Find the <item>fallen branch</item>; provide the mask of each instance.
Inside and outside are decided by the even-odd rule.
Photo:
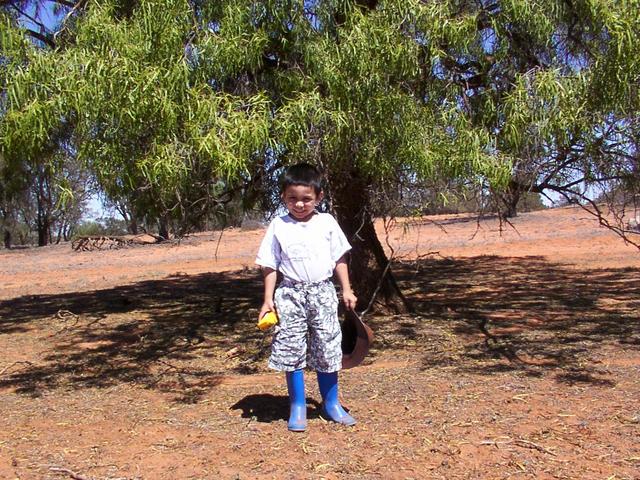
[[[163,237],[146,233],[146,234],[119,236],[82,236],[74,239],[71,245],[74,251],[87,251],[109,249],[118,249],[128,247],[134,245],[144,245],[158,243],[164,241]]]
[[[557,454],[544,447],[541,446],[533,442],[521,439],[512,439],[508,438],[504,441],[494,440],[485,440],[480,442],[480,445],[489,445],[494,446],[499,449],[500,445],[505,445],[514,443],[522,447],[528,448],[535,449],[541,452],[554,456],[558,455]]]

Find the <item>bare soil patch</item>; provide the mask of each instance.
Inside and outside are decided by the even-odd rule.
[[[484,479],[491,478],[640,479],[640,254],[576,208],[523,214],[502,229],[496,220],[460,216],[434,217],[398,222],[389,233],[379,224],[379,234],[388,241],[398,261],[395,269],[402,287],[417,309],[416,315],[367,318],[378,339],[364,366],[341,373],[343,402],[360,423],[349,430],[326,422],[318,415],[319,395],[312,372],[307,375],[309,429],[301,435],[286,431],[287,397],[282,376],[265,368],[270,336],[254,328],[261,295],[261,279],[251,264],[263,230],[199,234],[177,243],[88,252],[73,252],[69,244],[36,249],[0,251],[0,478],[15,479],[308,479]]]

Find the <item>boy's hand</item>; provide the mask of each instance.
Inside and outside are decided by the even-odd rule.
[[[267,312],[271,311],[275,312],[275,306],[273,300],[268,300],[270,301],[265,301],[262,306],[258,317],[259,321]]]
[[[345,307],[349,310],[354,310],[356,306],[357,301],[357,297],[355,295],[352,290],[345,290],[343,293],[343,301],[345,305]]]

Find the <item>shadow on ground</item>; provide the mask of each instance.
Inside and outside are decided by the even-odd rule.
[[[25,296],[0,303],[0,335],[12,334],[32,339],[33,351],[40,351],[36,359],[11,370],[13,374],[0,376],[0,387],[12,387],[23,393],[38,395],[44,390],[66,386],[71,388],[104,387],[131,382],[177,394],[179,401],[194,401],[211,388],[219,384],[226,374],[254,371],[257,358],[263,356],[266,336],[255,328],[254,320],[261,297],[261,278],[251,271],[235,271],[187,276],[175,276],[162,280],[142,282],[99,291],[52,295]]]
[[[635,268],[590,270],[580,270],[547,262],[541,257],[514,257],[480,256],[460,259],[430,259],[412,264],[402,264],[396,270],[402,287],[409,290],[418,315],[400,322],[397,329],[405,339],[423,339],[424,347],[430,352],[424,356],[424,369],[448,365],[460,371],[484,374],[503,371],[519,370],[530,375],[540,375],[545,371],[553,371],[557,380],[562,382],[610,385],[610,381],[600,377],[597,351],[607,346],[619,349],[640,351],[640,270]],[[429,335],[434,340],[433,329],[445,325],[448,332],[453,332],[457,341],[445,347],[428,348]]]
[[[287,421],[289,417],[290,406],[288,396],[276,396],[269,394],[254,394],[246,396],[232,406],[231,410],[241,410],[241,417],[263,423],[268,423],[281,420]],[[308,420],[321,417],[321,404],[313,398],[307,398],[306,405],[311,407],[308,411],[307,416]]]
[[[20,297],[0,303],[0,345],[17,342],[29,349],[29,360],[1,366],[0,388],[11,388],[22,393],[37,396],[48,390],[105,387],[131,383],[173,394],[178,402],[195,402],[232,373],[251,373],[263,369],[268,351],[268,336],[257,330],[254,323],[262,293],[261,278],[251,270],[172,277],[92,292]],[[598,350],[607,345],[640,351],[640,298],[639,269],[581,271],[550,263],[539,257],[512,258],[483,256],[457,259],[429,259],[396,265],[399,282],[417,309],[417,315],[371,319],[378,341],[369,361],[388,350],[421,358],[425,369],[445,366],[464,372],[487,375],[497,372],[519,370],[531,376],[551,372],[559,382],[609,385],[596,364]],[[258,412],[249,398],[239,409]],[[268,419],[283,413],[257,413]]]

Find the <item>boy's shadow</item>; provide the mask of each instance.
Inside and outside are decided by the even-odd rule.
[[[245,418],[252,419],[258,422],[269,423],[282,420],[288,421],[289,415],[289,396],[277,396],[269,394],[254,394],[245,396],[231,407],[232,410],[242,410],[241,418]],[[317,401],[307,397],[307,419],[320,418],[321,404]]]

